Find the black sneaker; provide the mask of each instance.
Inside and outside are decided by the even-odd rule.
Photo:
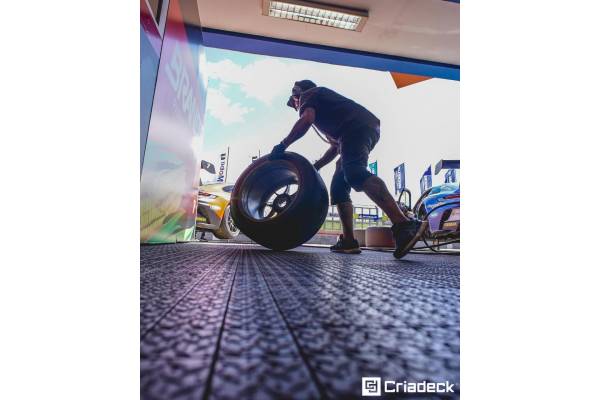
[[[358,254],[362,252],[356,239],[350,240],[345,240],[341,234],[336,244],[330,247],[331,252],[336,252],[350,254]]]
[[[391,227],[396,246],[394,253],[395,258],[399,259],[405,256],[414,246],[428,226],[428,221],[410,220],[405,222],[395,224]]]

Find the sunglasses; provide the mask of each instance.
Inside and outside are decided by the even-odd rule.
[[[295,105],[295,101],[297,101],[302,93],[302,89],[298,86],[294,86],[292,90],[292,94],[289,98],[287,104],[290,107],[296,109]]]
[[[298,98],[298,96],[297,96],[291,95],[288,100],[287,105],[288,106],[292,108],[296,109],[295,102]]]

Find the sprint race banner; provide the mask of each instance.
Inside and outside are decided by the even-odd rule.
[[[164,35],[145,153],[141,179],[141,242],[161,243],[192,240],[195,228],[196,207],[201,160],[199,156],[201,149],[206,93],[206,84],[199,66],[204,59],[204,50],[198,38],[195,43],[191,41],[183,21],[179,0],[170,0],[167,23]]]

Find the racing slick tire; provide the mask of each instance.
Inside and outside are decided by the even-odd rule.
[[[239,230],[231,217],[231,213],[230,206],[227,206],[223,215],[219,228],[213,232],[214,236],[220,239],[232,239],[239,235]]]
[[[322,179],[311,163],[300,155],[292,152],[285,152],[278,159],[270,160],[268,156],[263,156],[252,163],[238,178],[231,194],[231,214],[236,225],[242,232],[257,243],[274,250],[287,250],[303,244],[316,234],[324,222],[329,208],[328,192]]]

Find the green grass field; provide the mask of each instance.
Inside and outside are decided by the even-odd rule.
[[[337,231],[342,232],[341,222],[339,221],[326,220],[324,224],[322,225],[321,230],[330,231]],[[363,221],[358,221],[354,220],[354,229],[365,229],[371,226],[383,226],[383,223],[381,221],[368,223]]]

